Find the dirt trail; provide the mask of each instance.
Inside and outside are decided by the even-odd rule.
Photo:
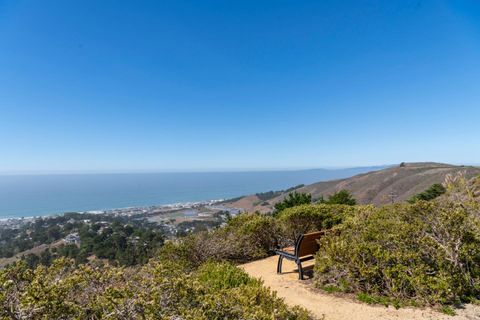
[[[298,305],[308,310],[319,319],[332,320],[369,320],[373,319],[394,320],[480,320],[480,306],[468,305],[464,309],[456,310],[457,316],[450,316],[428,309],[401,308],[397,310],[391,307],[375,306],[366,304],[347,298],[343,298],[324,293],[318,292],[312,289],[311,281],[298,281],[298,274],[293,271],[297,268],[294,263],[284,260],[283,267],[283,275],[276,275],[276,257],[270,257],[265,259],[245,264],[241,266],[247,273],[256,278],[261,278],[266,286],[277,292],[278,296],[285,299],[285,302],[291,306]]]

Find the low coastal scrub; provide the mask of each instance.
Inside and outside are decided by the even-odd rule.
[[[23,262],[0,271],[0,319],[175,319],[193,319],[197,320],[226,319],[311,319],[305,310],[298,308],[289,308],[258,280],[253,279],[240,269],[228,263],[207,263],[194,270],[185,269],[182,263],[154,260],[141,267],[125,268],[105,265],[97,268],[87,265],[76,266],[73,261],[59,259],[49,267],[40,266],[33,270],[28,268]]]
[[[400,204],[378,208],[371,206],[356,207],[354,214],[347,217],[340,227],[340,232],[328,235],[320,241],[320,250],[316,255],[315,276],[315,284],[319,287],[336,288],[341,291],[368,294],[361,296],[388,297],[393,301],[421,304],[451,304],[468,301],[477,298],[480,294],[480,213],[478,203],[471,201],[454,202],[447,198],[432,202],[418,201],[414,204]]]
[[[174,260],[183,259],[193,266],[197,266],[209,260],[220,261],[227,261],[235,263],[242,263],[266,257],[273,254],[276,248],[292,244],[300,234],[317,230],[330,229],[342,222],[345,217],[352,214],[354,207],[343,205],[333,205],[320,204],[316,205],[301,205],[283,210],[276,217],[257,213],[242,214],[229,220],[226,226],[213,230],[194,234],[180,239],[174,243],[168,243],[161,248],[159,255],[164,259]]]
[[[208,231],[196,233],[180,239],[173,243],[167,243],[160,249],[159,256],[164,259],[175,260],[182,259],[192,266],[197,266],[211,260],[218,261],[227,261],[235,263],[242,263],[265,257],[271,254],[275,248],[279,240],[279,228],[277,222],[273,217],[256,213],[250,214],[242,214],[229,220],[226,226],[216,229]]]
[[[344,205],[315,204],[317,205],[301,205],[283,210],[278,216],[278,222],[279,228],[283,237],[290,241],[294,241],[299,235],[313,231],[330,229],[340,224],[345,218],[353,213],[355,209],[352,206]]]

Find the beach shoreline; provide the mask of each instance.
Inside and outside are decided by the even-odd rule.
[[[131,217],[136,215],[161,214],[179,210],[192,209],[217,205],[224,202],[226,199],[213,199],[215,200],[194,201],[144,206],[132,206],[117,208],[100,209],[84,211],[68,211],[61,213],[55,213],[36,216],[14,217],[4,217],[0,218],[0,227],[11,226],[20,223],[26,223],[33,222],[38,219],[47,219],[62,216],[69,213],[106,215],[123,216]],[[225,207],[225,209],[232,210],[232,208]]]

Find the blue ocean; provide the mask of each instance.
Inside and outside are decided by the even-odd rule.
[[[6,175],[0,176],[0,219],[7,218],[41,216],[56,214],[73,211],[85,211],[140,206],[158,205],[175,203],[232,198],[253,193],[285,189],[297,185],[342,178],[373,170],[380,167],[363,167],[357,168],[330,170],[322,169],[291,171],[220,172],[210,173],[143,173],[121,174],[65,174],[43,175]]]

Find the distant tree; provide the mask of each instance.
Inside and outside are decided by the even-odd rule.
[[[405,162],[401,162],[400,165],[400,167],[405,167],[406,165],[406,163]]]
[[[48,266],[50,265],[53,259],[53,257],[49,249],[47,248],[45,251],[40,254],[40,258],[38,262],[43,265]]]
[[[80,251],[76,257],[75,260],[77,264],[86,263],[88,261],[89,253],[85,250],[80,250]]]
[[[47,233],[48,237],[48,241],[51,242],[55,241],[61,238],[62,236],[62,232],[60,227],[58,226],[53,226],[49,228],[48,227]]]
[[[265,201],[273,198],[282,193],[280,192],[282,191],[267,191],[269,192],[260,193],[256,193],[256,195],[260,200]]]
[[[446,192],[446,188],[441,184],[437,183],[435,184],[434,184],[424,191],[413,196],[408,200],[406,200],[410,203],[414,203],[420,200],[429,201],[434,199],[438,197]]]
[[[287,197],[285,197],[282,201],[277,203],[274,207],[275,209],[275,213],[277,213],[287,208],[288,208],[304,204],[309,204],[312,202],[312,198],[311,194],[306,193],[302,193],[294,192],[293,193],[289,193]]]
[[[41,259],[38,256],[32,253],[30,253],[25,256],[21,257],[30,268],[34,268],[38,265],[38,261]]]
[[[324,200],[323,196],[321,197],[319,201],[320,203],[331,204],[336,204],[355,205],[356,201],[348,190],[343,189],[329,196],[327,200]]]
[[[70,258],[76,258],[76,257],[79,253],[80,250],[79,249],[76,245],[72,244],[68,244],[68,245],[61,246],[59,249],[59,254],[65,257]]]
[[[304,186],[304,184],[302,184],[286,189],[287,190],[270,191],[262,193],[256,193],[256,195],[260,200],[265,201],[269,200],[282,194],[283,193],[289,193]]]

